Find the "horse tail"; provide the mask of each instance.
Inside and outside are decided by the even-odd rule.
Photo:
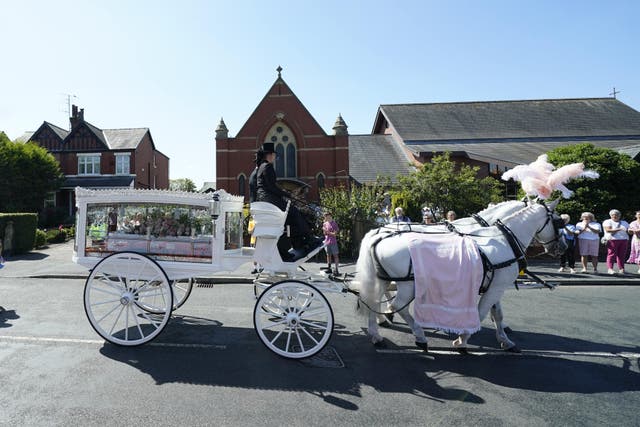
[[[381,311],[380,305],[381,297],[384,291],[384,287],[382,281],[377,277],[374,258],[372,252],[376,248],[373,246],[379,239],[376,235],[378,230],[372,230],[366,234],[361,242],[358,259],[356,265],[356,273],[355,278],[359,288],[359,300],[357,306],[357,312],[362,315],[368,315],[371,309],[377,312]]]

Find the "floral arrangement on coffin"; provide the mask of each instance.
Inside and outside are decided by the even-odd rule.
[[[204,234],[211,229],[211,218],[205,210],[193,210],[175,206],[160,207],[153,208],[147,218],[146,225],[147,236],[160,237],[176,237],[187,236],[194,237],[199,234]]]

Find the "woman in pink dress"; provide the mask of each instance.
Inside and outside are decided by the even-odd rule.
[[[628,233],[632,235],[630,256],[626,263],[638,264],[638,273],[640,273],[640,210],[638,210],[635,215],[636,219],[635,221],[631,222],[628,229]]]

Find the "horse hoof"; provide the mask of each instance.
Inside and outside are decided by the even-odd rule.
[[[457,347],[456,350],[459,353],[463,355],[468,355],[469,353],[467,348],[465,347]]]
[[[505,351],[513,353],[521,353],[521,350],[515,345],[511,347],[505,350]]]
[[[417,342],[416,340],[415,344],[417,347],[425,351],[426,352],[428,352],[428,343],[424,342]]]
[[[392,313],[385,313],[384,315],[389,322],[392,323],[393,323],[394,314]]]
[[[382,341],[374,342],[373,344],[375,348],[387,348],[387,344],[383,341],[385,340],[380,340]]]
[[[510,333],[509,334],[513,332],[513,330],[509,327],[508,326],[504,328],[504,332],[506,333]]]

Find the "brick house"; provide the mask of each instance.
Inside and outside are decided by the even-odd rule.
[[[292,190],[304,188],[310,200],[318,200],[318,190],[326,186],[349,185],[349,138],[346,125],[340,116],[336,119],[332,135],[328,135],[317,122],[282,78],[279,66],[277,79],[234,138],[230,137],[226,125],[222,118],[216,130],[216,164],[217,170],[216,185],[234,194],[244,195],[248,199],[248,178],[255,166],[254,160],[257,149],[265,142],[274,142],[278,156],[275,166],[279,184],[283,187]]]
[[[22,140],[35,142],[50,152],[60,164],[65,180],[59,191],[47,202],[48,206],[55,206],[65,209],[70,216],[74,212],[75,204],[74,190],[76,186],[88,188],[136,188],[169,189],[169,158],[156,149],[152,136],[148,128],[113,129],[100,129],[84,120],[84,111],[73,104],[70,131],[64,129],[45,121],[32,135],[25,135]]]

